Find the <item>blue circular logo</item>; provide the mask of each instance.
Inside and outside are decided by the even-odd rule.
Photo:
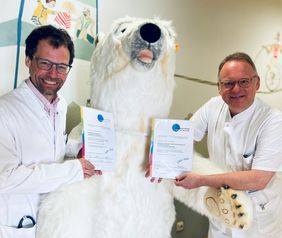
[[[104,119],[102,115],[100,114],[99,113],[97,117],[98,121],[102,122]]]
[[[176,123],[177,124],[173,124],[172,129],[172,130],[176,132],[180,130],[180,125]]]

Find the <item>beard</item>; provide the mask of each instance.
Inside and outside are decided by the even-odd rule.
[[[32,79],[31,80],[33,84],[41,94],[47,98],[50,102],[56,98],[57,97],[57,93],[61,88],[63,85],[65,81],[65,77],[64,79],[56,77],[57,78],[51,77],[48,75],[34,75],[36,76]]]

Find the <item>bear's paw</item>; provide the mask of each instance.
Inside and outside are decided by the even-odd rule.
[[[248,229],[252,220],[252,206],[250,198],[242,191],[234,190],[227,186],[219,188],[209,188],[206,193],[204,198],[205,200],[205,204],[208,210],[212,215],[212,216],[217,218],[223,222],[229,227],[233,228],[244,229],[244,230]]]

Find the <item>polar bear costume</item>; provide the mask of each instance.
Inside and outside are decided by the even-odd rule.
[[[172,180],[163,180],[160,184],[152,183],[144,176],[148,159],[150,135],[150,124],[152,118],[167,118],[173,98],[175,62],[175,33],[169,22],[156,19],[151,20],[126,17],[115,22],[112,31],[108,34],[98,43],[91,60],[91,99],[92,107],[113,113],[116,135],[117,160],[114,172],[104,172],[102,176],[96,176],[74,184],[63,187],[57,191],[50,193],[41,205],[38,217],[38,228],[37,237],[44,238],[169,238],[175,218],[174,197],[198,212],[209,217],[217,217],[223,224],[241,229],[248,229],[252,216],[252,212],[250,202],[244,193],[225,188],[215,189],[204,187],[188,190],[175,186]],[[208,160],[195,155],[193,162],[193,171],[204,174],[218,173],[223,172]],[[81,127],[77,126],[70,136],[69,141],[76,142],[80,141]]]

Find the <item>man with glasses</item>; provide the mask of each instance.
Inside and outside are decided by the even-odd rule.
[[[30,76],[16,89],[0,97],[0,126],[1,130],[0,137],[0,237],[11,238],[27,238],[35,237],[36,218],[39,204],[43,195],[58,188],[63,185],[82,180],[95,174],[101,174],[101,171],[95,171],[93,166],[89,161],[80,159],[64,161],[66,137],[65,131],[67,106],[65,101],[58,93],[65,81],[73,63],[74,53],[74,45],[66,31],[48,25],[34,29],[26,40],[26,54],[25,63],[29,70]]]
[[[211,159],[228,172],[223,174],[211,175],[201,175],[191,172],[176,177],[175,185],[190,189],[204,186],[232,188],[238,190],[244,190],[251,197],[254,212],[251,227],[246,231],[226,228],[214,220],[210,219],[209,238],[239,237],[244,238],[263,238],[267,237],[278,238],[282,237],[282,205],[282,116],[281,112],[268,106],[255,96],[260,86],[260,79],[253,61],[247,54],[239,52],[227,56],[219,66],[218,75],[218,87],[220,96],[211,99],[198,110],[192,118],[195,128],[195,140],[200,141],[206,134],[208,141],[208,150]]]

